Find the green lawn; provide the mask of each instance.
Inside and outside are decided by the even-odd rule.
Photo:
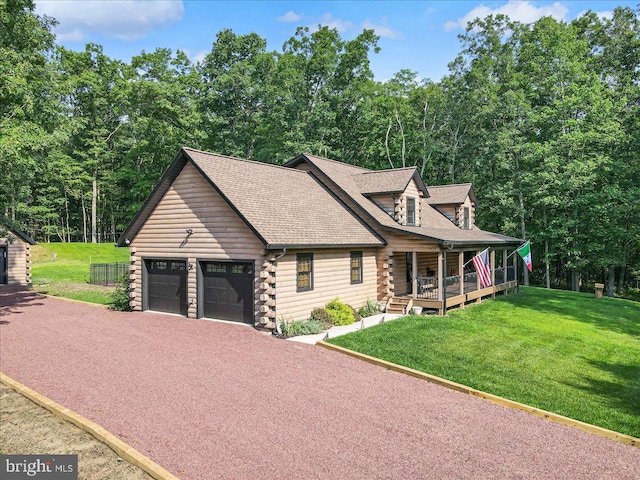
[[[111,294],[115,288],[89,284],[90,263],[96,263],[129,262],[129,248],[117,248],[112,244],[56,243],[42,243],[32,247],[31,251],[32,267],[32,281],[34,290],[42,293],[95,303],[106,304],[111,304]]]
[[[329,340],[333,344],[448,379],[490,393],[635,437],[640,437],[640,304],[625,300],[605,298],[596,300],[594,295],[522,286],[520,294],[506,296],[461,310],[452,311],[445,317],[409,317]]]

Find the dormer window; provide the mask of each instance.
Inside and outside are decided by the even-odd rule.
[[[470,229],[470,208],[465,206],[463,209],[463,229],[467,230]]]
[[[411,197],[406,197],[406,215],[407,213],[406,224],[409,225],[416,225],[416,205],[415,198]]]

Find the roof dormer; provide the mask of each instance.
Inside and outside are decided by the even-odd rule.
[[[475,224],[475,210],[477,203],[473,187],[469,182],[464,184],[433,186],[428,186],[429,195],[428,204],[435,208],[461,229],[469,230],[474,228]]]
[[[428,196],[428,192],[416,168],[410,167],[408,168],[365,172],[354,177],[362,194],[393,218],[398,224],[406,226],[420,226],[422,222],[422,199]]]

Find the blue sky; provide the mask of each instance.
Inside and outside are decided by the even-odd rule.
[[[551,16],[560,20],[570,21],[588,9],[606,16],[617,6],[635,7],[639,0],[625,1],[517,1],[513,0],[493,1],[458,0],[450,1],[363,1],[288,1],[162,0],[36,0],[36,13],[54,16],[60,22],[55,31],[58,43],[74,50],[83,50],[86,43],[93,42],[103,45],[105,54],[129,62],[132,56],[161,47],[184,50],[193,61],[201,60],[211,48],[218,31],[228,27],[238,34],[254,32],[267,39],[267,49],[280,51],[283,43],[294,34],[297,27],[325,25],[338,29],[343,39],[352,39],[365,28],[374,29],[380,37],[381,53],[371,55],[371,65],[377,80],[387,80],[401,69],[406,68],[417,72],[420,77],[437,81],[447,73],[447,65],[460,50],[459,35],[467,21],[477,16],[483,17],[491,13],[505,13],[515,20],[530,23],[543,16]]]

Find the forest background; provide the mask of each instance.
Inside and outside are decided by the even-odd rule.
[[[569,23],[546,17],[527,25],[500,15],[474,20],[460,36],[460,52],[449,64],[449,74],[437,82],[419,78],[415,72],[403,69],[387,81],[374,81],[369,57],[379,51],[378,38],[371,29],[350,40],[343,40],[337,30],[322,26],[315,32],[303,27],[277,51],[267,50],[265,39],[256,34],[239,35],[222,29],[203,61],[194,64],[184,52],[160,48],[134,56],[129,63],[107,57],[99,44],[87,44],[83,52],[72,51],[56,44],[53,18],[35,15],[33,0],[0,0],[0,213],[36,239],[45,242],[115,242],[182,145],[279,165],[302,151],[373,169],[417,166],[427,185],[472,182],[478,199],[477,223],[481,228],[532,240],[534,264],[531,283],[563,288],[586,289],[595,282],[606,282],[609,295],[639,287],[640,271],[640,8],[616,7],[610,19],[588,12]]]

